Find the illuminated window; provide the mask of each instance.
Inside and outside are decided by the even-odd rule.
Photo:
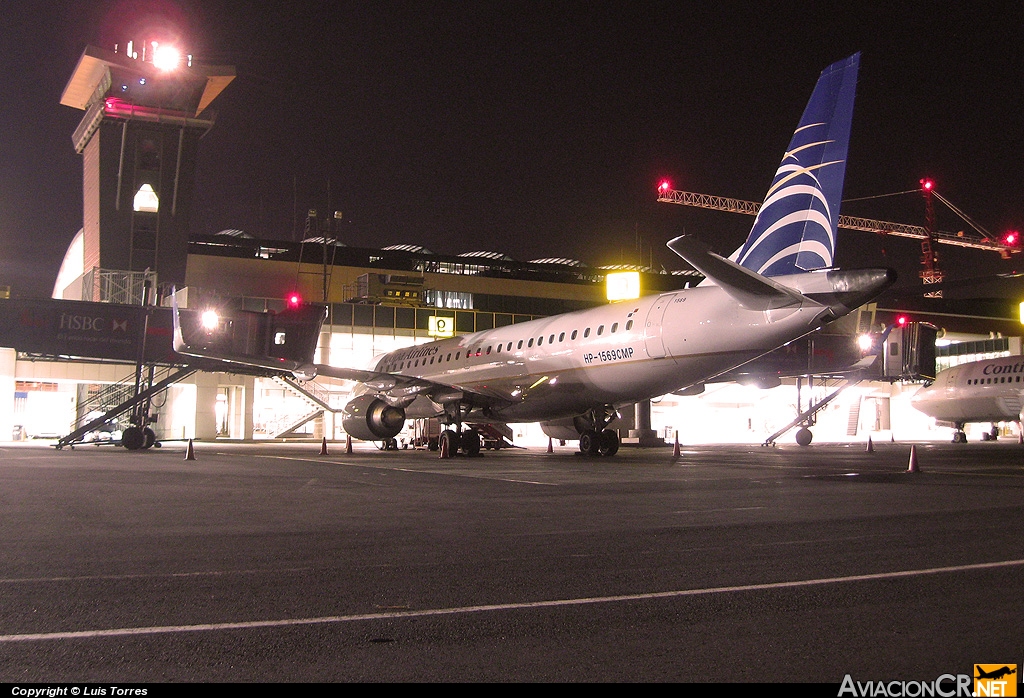
[[[139,212],[146,212],[157,213],[159,205],[158,197],[150,184],[146,183],[141,186],[134,197],[134,211]]]

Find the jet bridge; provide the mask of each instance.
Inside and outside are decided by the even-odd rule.
[[[127,412],[132,426],[123,431],[121,445],[133,450],[156,445],[155,435],[150,427],[149,404],[154,396],[197,371],[221,371],[265,375],[282,373],[272,368],[275,362],[311,364],[326,310],[322,305],[310,304],[291,306],[277,313],[236,310],[228,308],[179,310],[181,329],[191,344],[212,348],[250,362],[256,366],[178,355],[173,348],[173,310],[163,307],[49,299],[0,299],[0,343],[23,354],[58,360],[81,359],[134,365],[134,374],[125,379],[117,398],[86,414],[101,412],[97,417],[79,420],[57,444],[58,448],[79,443],[83,436]]]

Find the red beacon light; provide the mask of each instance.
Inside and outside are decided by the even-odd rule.
[[[902,328],[906,326],[908,322],[908,317],[904,315],[901,315],[896,318],[896,322],[897,326]]]
[[[1020,246],[1021,242],[1021,234],[1017,231],[1010,231],[1005,234],[1003,238],[1003,242],[1007,245],[1015,247]]]
[[[302,301],[301,296],[297,293],[293,293],[288,295],[286,301],[288,308],[292,309],[296,309],[301,305]]]
[[[662,195],[668,192],[671,188],[670,184],[668,180],[662,180],[659,184],[657,189],[659,194]]]
[[[930,192],[934,188],[934,184],[933,180],[929,179],[922,179],[920,182],[923,191]]]

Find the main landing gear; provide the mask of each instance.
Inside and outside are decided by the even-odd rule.
[[[441,434],[438,441],[441,457],[453,458],[461,451],[466,456],[478,456],[481,449],[481,440],[480,433],[475,429],[471,428],[462,430],[462,409],[460,403],[452,403],[446,406],[446,415],[445,420],[448,426]],[[450,428],[454,425],[455,429]]]
[[[617,413],[612,406],[607,405],[600,408],[591,410],[584,416],[576,419],[576,427],[580,434],[580,450],[584,455],[593,456],[611,456],[616,454],[619,449],[620,443],[618,433],[612,429],[608,429],[607,425],[617,418]]]

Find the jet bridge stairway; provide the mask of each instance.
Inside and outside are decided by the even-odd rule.
[[[271,438],[287,438],[294,435],[297,430],[313,420],[328,412],[335,414],[342,411],[343,407],[335,407],[330,404],[331,393],[322,386],[312,381],[300,382],[283,375],[274,375],[272,380],[293,394],[299,396],[310,406],[311,410],[292,421],[288,422],[285,427],[276,429]]]
[[[808,409],[802,412],[791,422],[771,435],[764,441],[763,446],[773,446],[778,438],[795,427],[802,426],[802,432],[806,431],[806,441],[802,441],[799,431],[797,442],[804,447],[810,443],[810,432],[806,428],[814,424],[814,415],[826,406],[848,388],[858,384],[864,379],[856,378],[847,380],[831,393],[821,400],[815,403],[811,403]]]
[[[101,415],[80,426],[67,435],[58,440],[55,446],[59,450],[69,445],[73,446],[82,442],[82,437],[119,416],[135,408],[142,403],[151,399],[172,385],[195,373],[198,369],[189,366],[185,366],[172,371],[160,381],[153,383],[147,388],[109,409]],[[114,385],[107,391],[116,393],[124,391],[129,380],[135,381],[135,374]],[[101,393],[101,399],[105,393]]]

